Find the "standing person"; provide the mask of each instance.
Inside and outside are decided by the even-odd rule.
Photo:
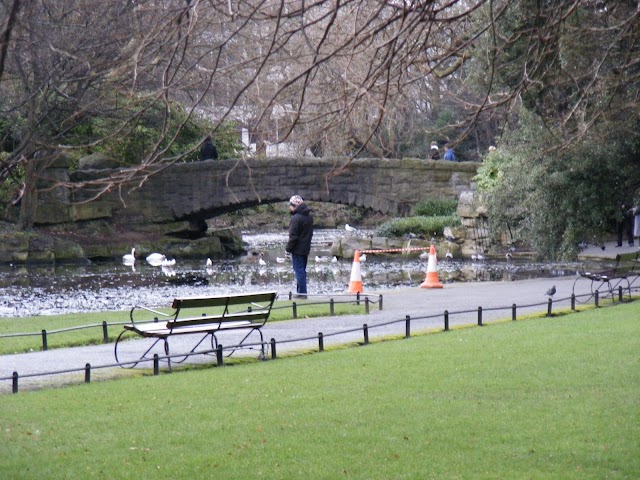
[[[630,220],[633,224],[633,237],[638,239],[639,244],[640,242],[640,194],[636,195],[635,203],[633,208],[629,210],[629,213],[631,218]],[[634,246],[633,242],[629,244]]]
[[[214,160],[218,158],[218,153],[216,148],[212,141],[211,136],[207,136],[204,142],[201,147],[201,152],[202,160],[208,160],[212,159]]]
[[[626,232],[629,247],[634,245],[633,231],[634,227],[634,211],[627,202],[620,202],[616,220],[617,222],[617,247],[622,247],[623,243],[623,236]]]
[[[304,202],[303,198],[298,195],[293,195],[289,201],[289,209],[292,216],[289,225],[289,238],[285,250],[291,256],[293,269],[297,284],[297,293],[296,298],[307,298],[307,290],[306,271],[308,256],[310,252],[313,233],[313,218],[311,214],[311,210]]]
[[[444,160],[449,161],[456,161],[456,157],[454,152],[450,145],[449,144],[445,144],[445,149]]]
[[[439,160],[440,156],[439,151],[439,149],[437,145],[437,142],[433,141],[431,143],[429,157],[427,158],[434,160]]]

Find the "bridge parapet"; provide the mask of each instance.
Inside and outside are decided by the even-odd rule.
[[[197,225],[207,219],[236,210],[263,204],[286,201],[292,194],[299,194],[309,201],[328,202],[363,207],[391,215],[406,215],[411,213],[415,204],[424,200],[436,198],[456,198],[462,192],[473,188],[473,179],[480,164],[468,162],[451,162],[416,159],[385,159],[309,158],[282,158],[215,160],[173,165],[151,176],[143,183],[138,179],[125,182],[122,186],[93,199],[96,192],[95,187],[79,187],[79,185],[122,173],[122,170],[83,170],[67,175],[71,186],[65,193],[56,188],[55,195],[44,192],[40,195],[36,224],[51,224],[103,219],[134,226],[138,224],[187,222]],[[62,172],[46,172],[43,176],[60,180]]]

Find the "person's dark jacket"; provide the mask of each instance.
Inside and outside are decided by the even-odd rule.
[[[201,148],[201,152],[202,160],[216,159],[218,158],[218,154],[217,150],[215,146],[211,140],[206,140],[203,144]]]
[[[285,248],[286,252],[298,255],[303,255],[308,256],[310,252],[313,233],[313,218],[311,214],[311,209],[303,202],[293,211],[289,226],[289,239]]]

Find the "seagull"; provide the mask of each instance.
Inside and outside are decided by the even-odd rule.
[[[548,291],[547,289],[546,295],[551,298],[556,292],[556,287],[554,284]]]
[[[162,254],[158,253],[152,253],[146,257],[146,261],[153,266],[159,266],[166,260],[166,256]]]
[[[345,224],[345,230],[350,233],[354,233],[359,231],[354,227],[350,226],[347,222],[347,224]]]
[[[262,266],[266,266],[267,264],[267,262],[261,257],[263,256],[261,256],[258,261],[259,265]]]
[[[485,257],[481,254],[477,254],[476,256],[477,260],[482,261],[483,261]]]
[[[367,256],[365,255],[367,254],[362,254],[361,253],[360,258],[361,263],[362,261],[366,261]]]
[[[476,261],[478,258],[479,257],[475,254],[472,254],[471,257],[472,261]]]
[[[125,265],[133,265],[135,262],[135,248],[132,248],[131,252],[132,253],[123,255],[122,260]]]
[[[206,263],[205,261],[205,265],[206,267],[210,267],[214,264],[213,263],[212,261],[211,258],[207,258]]]
[[[449,260],[453,259],[453,254],[449,251],[451,250],[447,250],[446,255],[445,253],[445,258],[449,259]]]
[[[332,263],[337,263],[338,261],[338,260],[337,256],[333,256],[333,258],[331,260]]]
[[[426,250],[419,255],[420,260],[421,259],[424,260],[428,260],[429,256],[429,254]]]

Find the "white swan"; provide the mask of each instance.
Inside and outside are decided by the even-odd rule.
[[[166,260],[166,256],[162,254],[158,253],[152,253],[146,257],[146,261],[153,266],[161,266],[164,261]]]
[[[131,252],[132,253],[123,255],[122,260],[125,265],[133,265],[135,262],[135,248],[132,248]]]
[[[205,266],[210,267],[214,264],[213,263],[211,259],[212,258],[207,258],[205,265]]]

